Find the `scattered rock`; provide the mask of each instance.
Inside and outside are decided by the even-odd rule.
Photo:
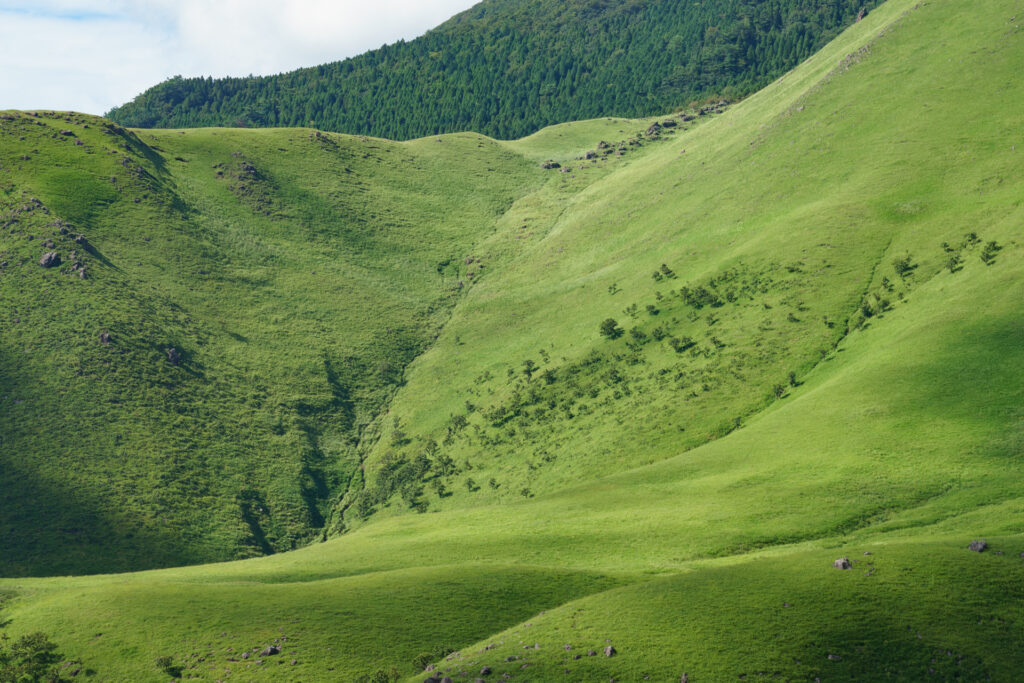
[[[601,150],[607,149],[611,146],[605,141],[600,141],[597,146],[597,150]]]
[[[604,656],[611,657],[617,654],[617,652],[613,646],[607,646],[604,650]]]
[[[969,547],[968,545],[969,550],[980,553],[985,551],[988,547],[986,540],[977,540],[970,542]]]
[[[50,268],[59,266],[61,263],[61,256],[56,252],[47,252],[40,258],[39,265],[45,268]]]
[[[597,158],[598,154],[594,151],[587,151],[585,155],[585,159],[589,160]]]
[[[844,557],[838,559],[834,561],[833,566],[835,569],[844,570],[850,570],[853,566],[851,561],[848,558]]]

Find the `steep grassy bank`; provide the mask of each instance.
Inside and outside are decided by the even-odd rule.
[[[14,113],[0,121],[0,163],[4,168],[0,292],[3,332],[0,349],[3,520],[4,574],[106,571],[231,558],[291,548],[325,532],[332,499],[358,477],[360,440],[403,377],[404,366],[430,343],[459,294],[463,258],[514,200],[542,178],[540,169],[477,135],[403,144],[338,137],[306,130],[247,133],[227,131],[158,132],[141,137],[99,119],[75,115]],[[62,264],[43,268],[39,259],[51,251]]]

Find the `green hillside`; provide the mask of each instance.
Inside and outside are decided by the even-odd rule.
[[[558,125],[512,143],[466,134],[397,143],[296,130],[123,131],[98,119],[10,113],[0,140],[9,216],[2,232],[1,406],[0,593],[10,636],[44,630],[94,680],[455,681],[1017,680],[1024,654],[1024,325],[1024,185],[1018,172],[1024,141],[1021,11],[1010,0],[889,0],[793,71],[730,109],[645,120],[602,119]],[[186,563],[281,550],[327,534],[329,540],[266,557],[124,574],[52,576]],[[44,251],[68,253],[81,231],[87,278],[36,265]],[[325,489],[307,483],[314,462]],[[402,345],[383,342],[404,329]]]
[[[874,0],[712,0],[697,3],[675,0],[485,0],[411,42],[400,41],[346,60],[272,76],[236,78],[171,78],[107,114],[122,125],[147,128],[214,126],[308,126],[333,131],[400,139],[471,130],[504,139],[521,137],[548,125],[603,116],[644,116],[664,113],[696,99],[746,96],[797,65],[878,2]]]

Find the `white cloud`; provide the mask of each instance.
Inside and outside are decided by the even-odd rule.
[[[475,0],[377,0],[373,3],[342,0],[154,0],[139,3],[121,0],[0,0],[0,109],[69,109],[99,114],[170,76],[270,74],[342,59],[402,38],[411,39],[473,4]]]

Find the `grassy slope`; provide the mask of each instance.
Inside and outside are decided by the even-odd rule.
[[[1012,77],[1022,47],[1009,2],[988,0],[972,7],[936,0],[911,12],[847,69],[825,78],[845,55],[855,52],[914,4],[893,0],[793,74],[714,121],[606,174],[580,196],[553,186],[518,204],[504,220],[521,230],[519,210],[534,211],[535,235],[499,249],[502,229],[484,246],[493,251],[492,269],[460,303],[436,346],[413,365],[391,409],[414,435],[440,429],[482,368],[516,365],[542,342],[555,364],[610,346],[623,356],[617,367],[630,372],[624,341],[598,341],[596,323],[632,302],[653,300],[652,269],[670,260],[679,282],[700,281],[735,263],[781,262],[780,276],[762,297],[719,308],[723,358],[737,358],[769,314],[773,329],[795,326],[763,342],[784,346],[779,366],[744,365],[743,392],[713,387],[703,405],[719,417],[751,411],[740,429],[687,452],[678,414],[699,423],[702,411],[676,398],[661,409],[678,411],[663,422],[650,418],[665,391],[633,391],[651,400],[628,409],[612,401],[592,413],[589,428],[617,459],[594,457],[580,439],[538,475],[507,447],[508,471],[472,461],[478,481],[491,471],[533,487],[537,498],[481,505],[464,489],[431,505],[446,512],[380,519],[338,540],[270,558],[130,575],[4,582],[0,589],[20,593],[9,611],[17,630],[60,627],[62,645],[110,679],[145,678],[150,660],[163,653],[182,661],[210,642],[218,652],[193,672],[214,679],[228,666],[247,679],[279,680],[281,671],[228,662],[216,634],[234,649],[264,644],[300,608],[296,676],[306,680],[347,678],[393,664],[411,675],[413,656],[442,644],[464,648],[465,664],[440,663],[472,677],[483,663],[524,680],[680,680],[721,680],[754,677],[896,679],[1013,679],[1020,668],[1024,488],[1020,483],[1024,332],[1020,325],[1022,192],[1016,176],[1021,87]],[[980,246],[963,248],[964,268],[949,273],[942,242],[958,245],[971,230],[1004,246],[991,266],[979,261]],[[892,308],[843,335],[866,294],[891,299]],[[765,404],[765,396],[790,367],[800,374],[784,399]],[[641,347],[646,367],[679,362],[651,344]],[[906,280],[893,273],[891,261],[909,250],[917,267]],[[621,652],[614,658],[568,658],[609,641]],[[964,549],[968,540],[987,535],[994,552],[978,555]],[[831,560],[846,553],[857,563],[851,573],[830,569]],[[559,426],[534,427],[534,439],[564,430]],[[124,606],[125,622],[111,620],[110,605]],[[376,591],[389,596],[386,604],[362,601]],[[522,593],[495,596],[496,585]],[[656,386],[641,374],[632,384]],[[822,359],[817,350],[838,339]],[[623,294],[606,293],[611,280]]]
[[[140,139],[94,118],[65,115],[19,116],[1,123],[0,161],[6,170],[1,200],[7,209],[0,244],[0,314],[4,331],[0,345],[3,510],[17,511],[0,522],[0,539],[18,552],[0,558],[5,575],[123,570],[231,558],[291,548],[322,532],[332,503],[359,471],[359,442],[402,377],[404,366],[430,342],[457,297],[461,260],[515,198],[543,177],[535,165],[476,135],[402,144],[313,133],[305,130],[153,132]],[[49,238],[66,261],[60,272],[36,265]],[[79,250],[88,278],[69,273],[70,251]],[[88,253],[71,242],[79,231],[89,240]],[[171,346],[183,356],[177,367],[166,361]],[[58,234],[59,219],[70,227],[69,235]],[[102,331],[112,335],[109,346],[99,343]]]

